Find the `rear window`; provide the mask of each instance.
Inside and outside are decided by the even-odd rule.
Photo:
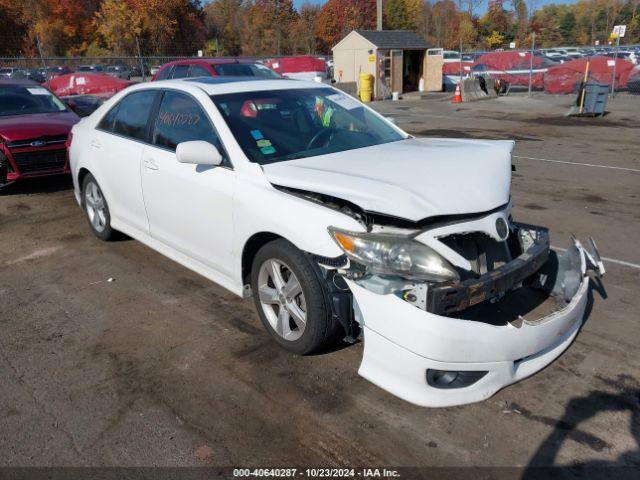
[[[257,64],[220,64],[212,66],[217,75],[222,76],[246,76],[272,78],[281,78],[278,74],[266,66]]]
[[[178,65],[174,67],[173,75],[172,78],[175,79],[186,78],[190,75],[188,74],[189,70],[189,66],[187,65]]]
[[[170,78],[173,68],[173,66],[169,66],[160,70],[157,76],[157,80],[164,80],[168,78]]]

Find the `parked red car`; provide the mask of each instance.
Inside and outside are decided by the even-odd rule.
[[[162,66],[153,77],[152,81],[160,80],[186,78],[198,77],[221,76],[238,76],[243,77],[250,76],[270,78],[280,78],[282,77],[268,67],[257,62],[234,59],[217,59],[195,58],[194,59],[180,60],[168,63]]]
[[[269,67],[276,72],[281,75],[288,78],[311,81],[318,77],[324,80],[330,79],[326,63],[324,59],[309,55],[298,55],[300,56],[281,57],[265,61],[265,65]]]
[[[72,127],[80,118],[47,89],[35,82],[21,79],[0,80],[0,187],[22,178],[65,173],[70,173],[67,156],[66,145],[68,135]]]

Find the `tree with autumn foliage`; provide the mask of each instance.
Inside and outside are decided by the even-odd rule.
[[[126,0],[103,0],[99,10],[95,15],[96,33],[102,41],[109,52],[118,55],[133,55],[137,54],[136,38],[140,36],[142,32],[142,16],[140,12],[131,8]]]
[[[21,20],[21,10],[14,0],[0,0],[0,55],[4,56],[15,55],[22,52],[23,44],[23,39],[26,35],[27,31],[26,25]]]
[[[37,55],[40,49],[45,56],[137,55],[136,39],[144,55],[195,55],[199,49],[211,55],[238,55],[265,56],[296,53],[330,53],[332,47],[354,29],[374,29],[376,20],[376,0],[329,0],[322,6],[306,4],[295,10],[291,0],[212,0],[203,5],[203,0],[0,0],[0,53],[6,55]],[[529,47],[534,32],[537,46],[585,45],[606,44],[614,24],[627,24],[627,34],[621,41],[622,45],[640,43],[640,0],[579,0],[571,4],[547,4],[536,10],[532,0],[489,0],[486,12],[480,12],[481,0],[384,0],[383,22],[386,29],[413,29],[431,45],[458,50],[461,40],[465,50],[503,47],[514,39],[519,47]]]
[[[322,10],[322,6],[311,4],[304,4],[299,8],[298,16],[291,29],[291,34],[294,44],[294,49],[295,53],[311,54],[318,52],[319,41],[317,34],[317,27],[319,18]]]
[[[297,13],[294,8],[291,0],[256,0],[246,10],[242,39],[242,54],[253,56],[264,55],[278,55],[291,53],[293,49],[292,40],[290,36],[290,28],[297,18]]]
[[[328,51],[346,35],[353,30],[364,29],[374,29],[376,25],[376,0],[328,0],[323,7],[319,17],[316,32],[320,42],[324,51]]]
[[[241,39],[245,16],[243,0],[215,0],[204,7],[205,19],[205,24],[208,31],[208,35],[213,41],[213,47],[217,55],[222,55],[235,56],[241,54]]]
[[[423,7],[423,0],[387,0],[383,2],[383,26],[388,29],[411,30],[415,30],[417,26]]]

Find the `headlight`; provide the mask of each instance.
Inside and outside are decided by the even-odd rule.
[[[333,227],[329,227],[329,231],[336,242],[348,257],[366,266],[370,273],[402,276],[409,279],[420,279],[435,282],[444,282],[459,279],[459,275],[448,261],[431,248],[412,239],[386,234],[356,233],[343,230]]]

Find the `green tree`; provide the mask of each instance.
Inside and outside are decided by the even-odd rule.
[[[217,54],[235,56],[241,54],[241,38],[245,14],[244,8],[242,0],[215,0],[204,7],[205,16],[205,24],[208,30],[208,35],[214,39],[214,45],[210,45],[209,48],[214,47]]]
[[[290,37],[290,30],[297,17],[297,13],[294,9],[291,0],[257,0],[246,11],[246,20],[244,26],[242,40],[242,53],[248,55],[278,55],[291,53],[293,49],[293,43]]]
[[[574,30],[576,26],[576,18],[574,13],[572,10],[568,10],[561,18],[559,24],[559,32],[563,40],[566,44],[570,44],[574,43],[575,39]]]
[[[303,4],[299,10],[297,19],[293,24],[291,33],[294,44],[294,51],[298,53],[304,53],[308,54],[315,53],[318,49],[318,39],[316,33],[319,16],[322,8],[321,6],[312,4]]]

